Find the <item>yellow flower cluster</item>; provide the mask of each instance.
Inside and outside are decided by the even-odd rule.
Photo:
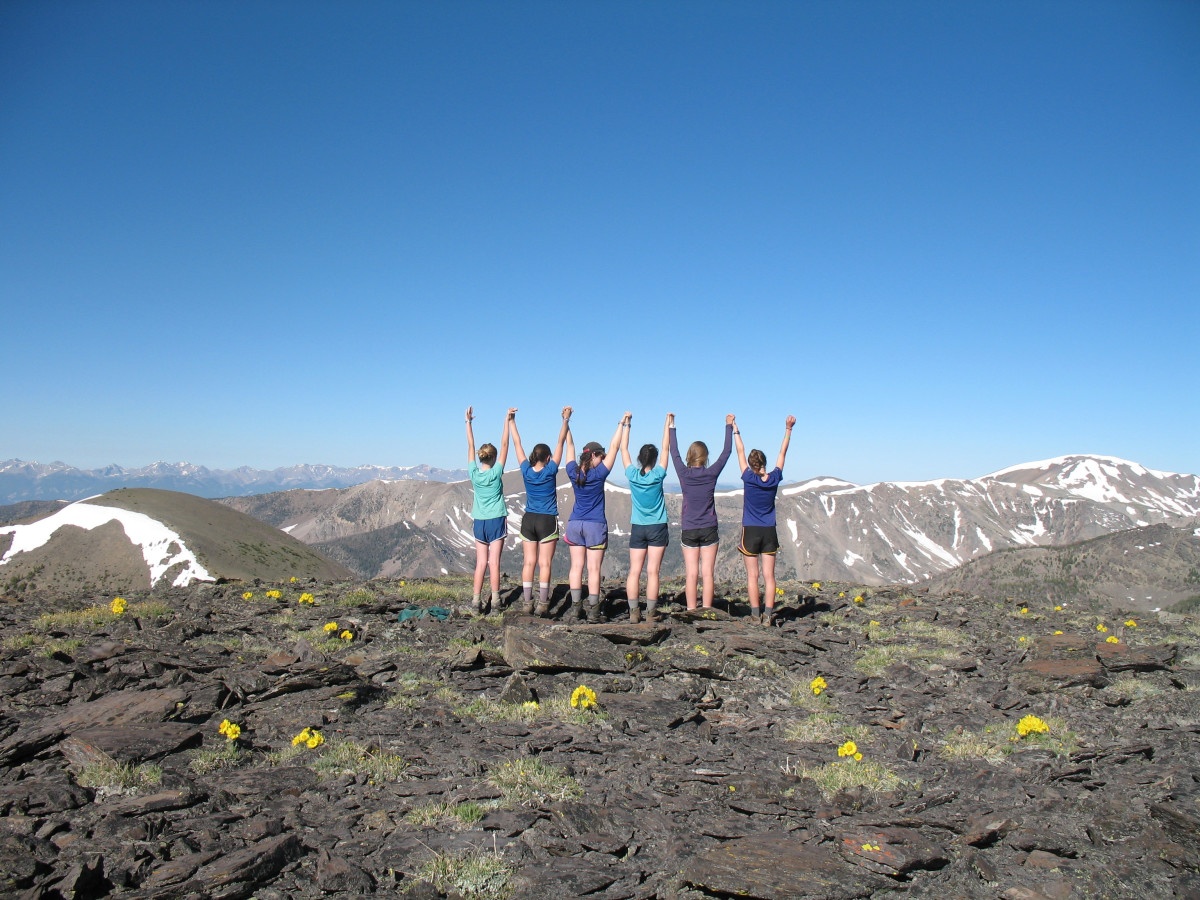
[[[292,746],[306,745],[310,749],[314,749],[324,743],[324,738],[318,730],[306,727],[292,739]]]
[[[1031,714],[1023,717],[1017,724],[1017,732],[1020,737],[1025,737],[1032,733],[1048,733],[1050,729],[1047,723],[1038,717]]]
[[[522,708],[528,710],[536,710],[540,709],[540,705],[538,701],[530,700],[532,701],[527,701],[522,704]]]
[[[868,852],[877,851],[881,850],[881,845],[874,845],[870,843],[864,843],[862,846],[862,850]]]
[[[856,743],[852,740],[848,740],[838,748],[837,753],[839,757],[845,757],[852,758],[856,760],[860,760],[864,757],[858,749]]]
[[[813,582],[811,586],[813,590],[817,591],[821,591],[821,582]]]
[[[784,590],[781,588],[777,587],[776,590],[776,595],[780,597],[784,596]]]
[[[121,615],[126,611],[127,605],[127,601],[120,597],[115,597],[110,606],[111,612],[117,615]]]
[[[590,688],[581,684],[572,693],[570,700],[571,707],[586,710],[597,706],[597,698],[595,692]]]
[[[270,599],[277,600],[282,598],[282,592],[275,589],[266,591],[266,597]]]
[[[315,603],[315,597],[310,593],[306,592],[301,594],[298,600],[298,604],[307,604],[311,605]]]
[[[864,597],[860,594],[854,597],[852,601],[856,604],[860,604],[864,603]]]
[[[818,696],[828,687],[827,683],[823,677],[817,675],[810,683],[810,688],[814,696]]]
[[[1097,631],[1102,633],[1108,631],[1108,629],[1102,622],[1095,627]]]
[[[339,634],[339,638],[345,641],[352,641],[354,637],[353,631],[348,630],[344,630]]]
[[[220,723],[218,730],[220,734],[224,735],[229,742],[235,741],[240,737],[241,731],[241,727],[237,724],[230,722],[227,718]]]
[[[1054,608],[1055,611],[1061,611],[1063,610],[1063,606],[1061,605],[1056,605]]]
[[[339,627],[338,623],[334,621],[326,623],[323,627],[323,632],[329,633],[337,631]]]
[[[1027,607],[1022,607],[1020,610],[1020,614],[1023,615],[1027,615],[1029,611]]]
[[[254,595],[252,591],[247,591],[242,593],[242,599],[247,601],[252,599]]]
[[[1118,637],[1114,635],[1109,635],[1106,639],[1106,643],[1115,644],[1120,642]]]
[[[1132,628],[1136,628],[1137,624],[1135,620],[1129,619],[1124,622],[1125,627]]]
[[[1061,630],[1057,630],[1052,633],[1055,635],[1061,635],[1065,633]]]
[[[289,583],[296,583],[297,581],[297,577],[295,576],[291,576],[289,580]]]

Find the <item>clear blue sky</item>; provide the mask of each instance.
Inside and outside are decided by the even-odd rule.
[[[577,439],[606,441],[624,409],[635,412],[633,444],[659,440],[663,413],[677,412],[681,439],[719,442],[724,413],[737,412],[747,443],[775,453],[787,413],[800,418],[786,478],[830,474],[859,482],[978,476],[1014,463],[1077,452],[1111,454],[1170,471],[1200,472],[1200,4],[1189,2],[822,3],[610,2],[8,2],[0,4],[0,324],[4,379],[0,457],[89,466],[186,460],[216,468],[300,463],[464,465],[463,408],[477,407],[479,440],[498,439],[504,408],[518,405],[526,442],[552,439],[562,404],[575,406]]]

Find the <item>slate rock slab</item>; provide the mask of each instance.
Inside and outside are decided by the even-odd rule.
[[[196,875],[208,896],[229,900],[251,896],[256,886],[265,884],[277,876],[284,866],[303,855],[304,849],[297,837],[290,833],[265,840],[229,854],[203,867]]]
[[[507,626],[504,630],[504,657],[509,666],[517,670],[523,669],[539,672],[563,672],[570,671],[608,673],[623,672],[626,667],[625,654],[621,649],[600,635],[563,629],[541,632]]]
[[[682,876],[687,883],[710,893],[768,900],[849,900],[866,896],[890,883],[886,879],[847,863],[827,850],[804,843],[787,834],[766,833],[735,839],[700,853],[685,865]]]
[[[180,723],[158,723],[149,725],[106,726],[82,729],[64,740],[58,749],[69,762],[81,768],[89,763],[109,761],[136,763],[159,758],[202,745],[202,732],[194,726]]]
[[[877,829],[854,829],[839,836],[839,849],[844,859],[870,871],[889,876],[901,876],[915,869],[936,869],[945,866],[950,860],[944,848],[925,837],[916,829],[897,827],[889,827]]]

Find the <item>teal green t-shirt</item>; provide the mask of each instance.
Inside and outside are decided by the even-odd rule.
[[[488,469],[482,469],[476,460],[471,460],[467,469],[474,489],[472,517],[478,520],[494,519],[507,516],[507,509],[503,497],[502,468],[497,464]]]
[[[656,465],[648,473],[643,473],[638,465],[631,465],[626,468],[626,476],[630,487],[632,504],[631,525],[645,525],[664,524],[668,521],[663,488],[663,483],[667,473],[666,469]]]

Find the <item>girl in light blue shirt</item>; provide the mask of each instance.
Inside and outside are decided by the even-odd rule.
[[[626,476],[630,486],[632,506],[630,546],[630,567],[626,585],[631,625],[640,622],[639,590],[642,568],[646,567],[646,622],[651,623],[658,621],[657,610],[661,564],[668,542],[668,521],[663,485],[667,473],[666,459],[653,444],[644,444],[639,452],[637,464],[633,464],[629,449],[630,424],[623,427],[620,447]],[[670,417],[664,421],[663,447],[668,446]]]

